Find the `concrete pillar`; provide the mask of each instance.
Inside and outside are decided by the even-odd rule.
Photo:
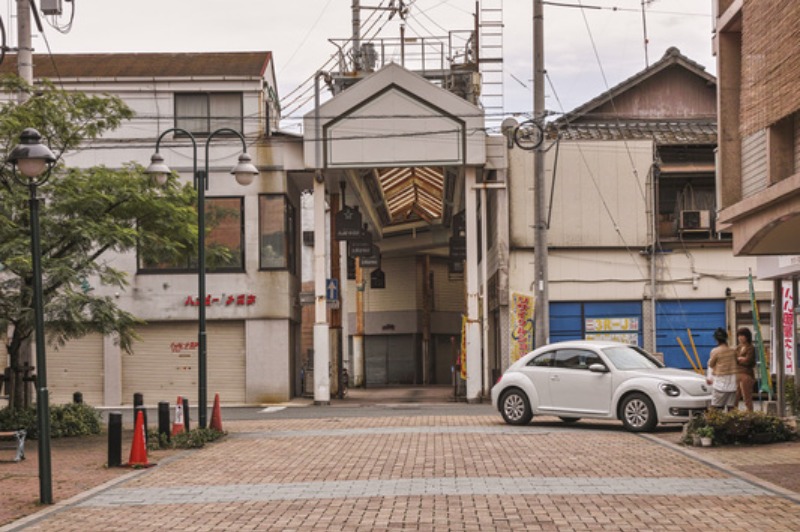
[[[479,317],[478,249],[477,235],[478,229],[477,223],[476,178],[476,169],[468,166],[465,171],[465,199],[467,256],[466,265],[467,318],[466,331],[466,359],[467,365],[466,396],[467,402],[479,402],[481,398],[482,383],[481,328]]]
[[[315,297],[315,322],[313,331],[314,341],[314,403],[324,405],[330,403],[330,349],[329,328],[327,320],[326,285],[326,239],[325,206],[326,202],[324,178],[321,172],[317,173],[313,190],[314,200],[314,275]]]

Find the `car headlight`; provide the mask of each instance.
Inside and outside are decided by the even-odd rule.
[[[667,383],[663,383],[658,386],[662,392],[671,397],[676,397],[680,395],[680,389],[676,385]]]

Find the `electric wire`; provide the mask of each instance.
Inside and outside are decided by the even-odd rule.
[[[311,83],[302,93],[301,96],[285,104],[281,104],[281,108],[289,108],[300,98],[307,94],[309,91],[313,90],[313,81],[317,72],[326,70],[339,54],[338,52],[334,52],[324,63],[322,67],[318,69],[299,85],[285,96],[283,100],[285,100],[310,83]],[[370,12],[360,28],[364,29],[371,20],[376,17],[381,18],[377,10]],[[376,22],[373,22],[371,26],[364,31],[368,34],[373,29]],[[343,47],[352,42],[352,37],[344,41]],[[298,108],[304,106],[308,99],[298,106]],[[383,6],[385,0],[382,0],[379,7]],[[294,112],[297,108],[291,110]]]
[[[600,10],[618,12],[639,12],[639,8],[630,8],[611,6],[602,6],[579,4],[572,4],[561,2],[557,2],[545,0],[542,4],[557,7],[574,8],[584,10]],[[667,15],[676,16],[674,15],[683,16],[711,17],[711,15],[705,13],[689,12],[661,11],[662,10],[650,10],[647,12],[654,14]]]
[[[638,260],[626,240],[607,202],[604,197],[593,171],[583,150],[580,142],[575,143],[585,168],[593,184],[602,205],[614,229],[631,259],[632,263],[636,265],[637,269],[642,277],[645,277]],[[554,85],[546,70],[545,77],[549,83],[554,96],[559,106],[563,106]],[[567,119],[567,126],[571,125]]]
[[[56,15],[50,17],[46,19],[49,25],[54,29],[60,33],[65,34],[69,33],[71,31],[75,17],[75,10],[76,12],[75,4],[75,0],[66,0],[66,2],[72,5],[69,21],[63,26],[56,23],[57,19]]]
[[[307,41],[316,28],[319,23],[325,14],[332,1],[333,0],[328,0],[320,12],[317,18],[313,23],[294,51],[289,58],[284,64],[282,68],[278,72],[279,76],[291,63],[294,58]]]

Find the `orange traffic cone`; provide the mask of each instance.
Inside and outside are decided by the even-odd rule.
[[[144,424],[143,412],[137,412],[133,441],[128,464],[129,467],[148,467],[153,464],[148,464],[146,445],[146,438]]]
[[[184,427],[183,410],[182,399],[179,395],[176,403],[175,418],[172,427],[171,435],[174,436],[179,433],[184,432]]]
[[[221,416],[221,412],[219,395],[218,392],[215,396],[211,419],[209,427],[220,432],[223,432]]]

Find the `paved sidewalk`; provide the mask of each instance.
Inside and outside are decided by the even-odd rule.
[[[337,417],[322,419],[271,419],[267,413],[262,420],[227,422],[228,438],[198,451],[177,454],[151,469],[132,473],[83,497],[63,503],[0,530],[142,530],[574,530],[797,530],[800,522],[800,495],[728,467],[725,455],[678,447],[662,435],[640,436],[624,432],[618,424],[602,423],[569,426],[539,418],[527,427],[507,427],[498,416],[447,416]],[[774,445],[749,449],[766,460]],[[800,447],[778,448],[800,460]]]

